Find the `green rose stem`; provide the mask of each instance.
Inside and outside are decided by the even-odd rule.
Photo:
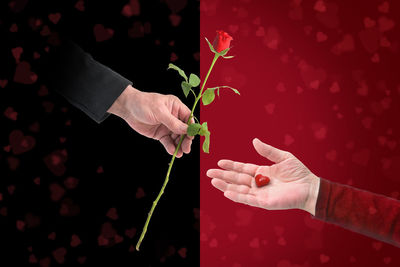
[[[178,152],[185,136],[186,135],[182,135],[169,164],[169,166],[164,182],[160,191],[157,197],[153,203],[150,211],[148,214],[147,219],[144,226],[140,237],[136,245],[136,250],[138,251],[147,231],[148,226],[154,210],[157,205],[159,200],[164,192],[164,190],[169,180],[169,176],[175,159]],[[194,111],[199,100],[201,99],[204,88],[210,74],[215,63],[219,57],[220,55],[216,53],[203,83],[200,91],[196,98],[192,108],[191,113],[187,122],[188,125],[193,116]]]

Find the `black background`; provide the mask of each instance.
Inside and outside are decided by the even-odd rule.
[[[129,1],[85,1],[84,12],[75,8],[76,1],[11,1],[2,3],[0,22],[2,48],[0,54],[0,80],[7,80],[7,84],[0,88],[1,101],[0,168],[0,214],[0,266],[57,266],[53,252],[60,248],[66,249],[64,266],[96,265],[113,266],[199,266],[199,222],[198,218],[199,198],[199,146],[198,139],[193,143],[191,153],[176,161],[166,190],[154,214],[140,252],[128,251],[136,244],[150,207],[162,184],[170,159],[160,143],[141,136],[132,130],[123,120],[112,115],[101,124],[95,122],[50,89],[46,95],[46,86],[41,78],[41,68],[47,53],[44,49],[57,34],[69,36],[100,62],[116,71],[133,82],[133,86],[141,90],[177,95],[191,108],[192,99],[185,99],[179,86],[181,80],[175,71],[166,71],[172,52],[178,57],[174,63],[190,72],[199,74],[199,1],[140,1],[140,14],[128,17],[122,15],[121,10]],[[31,84],[21,84],[13,80],[17,64],[11,52],[14,47],[23,47],[20,61],[28,61],[39,79]],[[9,134],[14,130],[19,130],[35,139],[35,146],[30,150],[16,156],[10,148]],[[56,151],[66,151],[65,173],[56,176],[43,160]],[[123,242],[116,244],[112,240],[109,246],[100,246],[98,240],[103,223],[110,223],[118,235],[123,237]],[[111,39],[96,43],[93,32],[94,24],[101,24],[115,31]],[[63,202],[79,208],[79,214],[71,216],[62,216],[59,212]],[[50,185],[57,184],[65,189],[63,197],[56,202],[51,199]],[[139,25],[150,25],[150,30],[133,37],[128,34],[135,22]],[[75,189],[66,189],[63,181],[72,176],[80,181]],[[48,20],[48,14],[57,12],[61,13],[61,19],[56,25]],[[70,247],[71,237],[74,233],[79,236],[81,243],[78,247]],[[182,18],[178,26],[173,26],[169,17],[173,12]],[[110,208],[115,208],[119,218],[114,220],[106,216]],[[33,18],[43,20],[40,26],[32,28],[28,22]],[[137,232],[132,239],[125,235],[125,229],[137,228]],[[10,119],[6,112],[10,107],[18,114],[16,120]],[[40,32],[46,24],[52,33],[48,36],[42,36]],[[16,228],[16,220],[25,221],[25,228],[21,231]],[[145,196],[137,199],[138,188],[143,189]],[[18,27],[18,32],[11,32],[10,28],[15,23]],[[56,235],[55,241],[48,238],[53,231]],[[38,60],[32,56],[37,51],[41,56]],[[36,226],[29,217],[38,218]],[[40,185],[34,183],[40,176]]]

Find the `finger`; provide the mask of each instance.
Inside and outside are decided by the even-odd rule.
[[[160,140],[159,140],[169,154],[172,155],[174,154],[175,148],[174,142],[171,138],[170,136],[166,135],[162,137],[161,136]]]
[[[177,148],[180,140],[180,138],[179,134],[174,140],[174,145],[175,147],[174,152]],[[181,146],[178,151],[176,155],[177,158],[181,158],[183,155],[183,153],[182,146]]]
[[[217,164],[219,165],[218,166],[226,170],[229,170],[237,172],[245,173],[251,176],[255,176],[257,170],[260,166],[259,165],[237,162],[229,160],[220,160]]]
[[[248,194],[244,194],[233,191],[229,191],[229,190],[224,192],[224,196],[231,200],[235,202],[241,203],[253,206],[258,207],[258,203],[257,199],[254,195]]]
[[[171,137],[174,141],[179,135],[180,138],[180,135],[173,133],[172,132]]]
[[[256,151],[262,156],[276,163],[278,163],[285,160],[291,156],[289,152],[281,150],[269,145],[262,142],[258,139],[256,137],[253,141],[253,145]]]
[[[183,149],[182,145],[183,145],[182,143],[177,153],[177,157],[179,158],[183,156]],[[176,149],[180,141],[181,136],[179,135],[178,134],[174,141],[175,145],[175,149]]]
[[[173,133],[171,134],[171,138],[175,140],[176,142],[176,144],[178,144],[182,135],[178,135]],[[194,136],[189,136],[185,135],[184,141],[186,139],[193,140],[194,138]]]
[[[185,135],[185,138],[187,138],[191,140],[195,139],[194,138],[194,136],[191,136]],[[171,136],[179,136],[180,139],[181,135],[177,135],[173,133]]]
[[[180,148],[177,153],[176,157],[179,158],[181,158],[183,155],[182,149]]]
[[[250,189],[251,190],[248,186],[242,185],[230,184],[220,179],[216,178],[215,178],[211,180],[211,184],[215,187],[223,192],[228,191],[232,191],[245,194],[250,193]]]
[[[177,118],[175,117],[169,112],[167,112],[163,111],[158,114],[157,113],[160,122],[163,124],[172,132],[179,135],[186,134],[188,125],[186,124]]]
[[[247,174],[234,172],[232,171],[228,171],[217,169],[211,169],[207,171],[207,176],[208,176],[212,178],[216,178],[221,179],[229,183],[232,183],[240,185],[245,185],[249,187],[251,187],[251,182],[253,177]]]
[[[187,154],[190,153],[192,141],[193,140],[185,137],[182,143],[182,151]]]
[[[171,137],[174,141],[176,147],[179,143],[181,136],[177,135],[175,138],[173,136],[172,138],[173,134]]]
[[[191,110],[184,104],[183,104],[179,98],[175,98],[176,103],[178,106],[179,107],[178,112],[178,118],[183,121],[186,122],[187,122],[191,114]],[[191,121],[191,123],[194,123],[194,119],[192,116]]]

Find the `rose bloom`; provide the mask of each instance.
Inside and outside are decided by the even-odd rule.
[[[213,45],[214,49],[218,52],[220,52],[230,47],[230,43],[233,39],[229,34],[223,31],[219,30],[217,31],[217,35],[214,40]]]

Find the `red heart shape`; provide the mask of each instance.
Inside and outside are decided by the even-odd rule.
[[[17,120],[18,113],[15,111],[14,111],[13,107],[9,107],[5,110],[4,115],[4,116],[11,120],[15,120],[13,121]]]
[[[81,241],[78,235],[74,234],[75,235],[72,235],[70,244],[72,248],[73,247],[76,247],[81,244]]]
[[[0,87],[5,88],[6,84],[7,86],[8,81],[9,80],[0,80]]]
[[[301,70],[301,75],[306,85],[312,89],[318,89],[322,83],[326,80],[327,75],[324,69],[318,68],[314,68],[313,66],[306,64],[308,63],[303,62],[301,66],[299,66]]]
[[[49,17],[49,19],[52,23],[57,24],[61,17],[61,14],[59,13],[55,13],[53,14],[49,14],[48,19]]]
[[[166,3],[173,13],[176,13],[182,10],[187,5],[187,1],[185,0],[167,0]]]
[[[66,169],[66,168],[64,164],[67,160],[67,151],[65,150],[57,150],[48,155],[43,159],[46,165],[53,174],[57,176],[61,176],[65,173]]]
[[[376,21],[372,19],[369,17],[365,17],[364,20],[364,24],[365,28],[370,28],[375,26],[376,25]]]
[[[176,14],[171,14],[169,17],[170,20],[172,25],[175,27],[176,27],[180,24],[181,20],[181,16],[180,16]]]
[[[322,13],[326,12],[327,8],[325,4],[322,0],[320,0],[316,2],[314,6],[314,10],[318,11],[318,12]]]
[[[15,130],[11,132],[9,136],[9,140],[12,150],[15,155],[21,154],[30,150],[35,146],[35,139],[31,136],[24,136],[24,134],[19,130]]]
[[[80,213],[80,206],[76,204],[74,204],[73,200],[69,198],[66,198],[62,201],[61,206],[59,212],[61,216],[69,217],[76,216]]]
[[[116,208],[110,208],[107,213],[106,216],[113,220],[117,220],[118,218],[118,214]]]
[[[384,2],[380,5],[378,6],[378,10],[383,13],[388,13],[389,9],[389,3],[386,1]]]
[[[17,65],[14,77],[14,81],[18,83],[27,84],[33,84],[37,79],[37,75],[33,72],[31,71],[31,67],[29,63],[25,61],[22,61]]]
[[[123,8],[121,12],[122,14],[123,15],[127,17],[131,17],[133,14],[131,7],[129,4],[126,4]]]
[[[96,24],[94,27],[94,33],[96,41],[99,42],[105,41],[109,39],[113,36],[114,32],[114,30],[109,28],[105,28],[102,24]]]
[[[270,180],[271,179],[266,176],[264,176],[260,174],[258,174],[257,176],[256,174],[255,181],[257,186],[260,187],[267,185],[270,181]]]
[[[127,17],[131,17],[132,15],[136,15],[136,16],[140,14],[140,4],[138,0],[130,0],[129,4],[126,4],[123,8],[121,14]]]
[[[84,1],[83,0],[79,0],[75,5],[75,8],[80,11],[83,12],[85,9]]]
[[[67,250],[63,247],[57,249],[52,252],[53,256],[57,263],[62,264],[65,262],[65,256],[67,252]]]
[[[51,191],[50,199],[55,202],[61,200],[65,193],[65,189],[63,187],[56,183],[54,183],[49,186],[50,193]]]
[[[179,248],[178,253],[182,258],[186,258],[187,256],[187,248],[184,247],[180,249]]]
[[[135,229],[137,228],[132,227],[134,228],[128,229],[125,230],[125,235],[130,238],[132,239],[135,235],[137,230]]]
[[[329,262],[330,258],[330,257],[324,254],[320,254],[320,259],[321,263],[325,263]]]

